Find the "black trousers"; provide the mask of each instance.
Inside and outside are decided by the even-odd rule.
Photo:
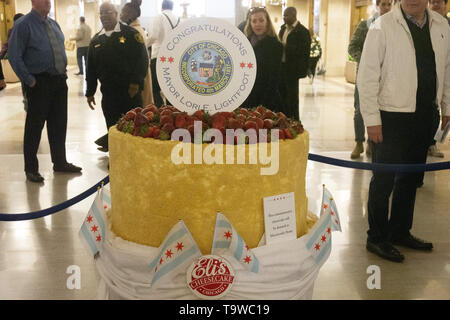
[[[83,57],[86,65],[87,57],[88,47],[80,47],[78,48],[77,49],[77,61],[79,69],[79,73],[83,74]]]
[[[101,85],[101,89],[102,95],[102,100],[101,104],[106,123],[108,129],[116,124],[120,118],[130,110],[138,107],[142,107],[142,96],[140,91],[132,98],[128,95],[128,86]],[[108,144],[108,138],[107,134],[97,140],[96,143],[107,148]]]
[[[282,101],[283,110],[282,110],[285,115],[296,120],[299,120],[299,80],[297,76],[293,74],[289,67],[286,63],[282,63],[281,74],[280,88],[279,89]]]
[[[152,84],[152,88],[153,92],[154,102],[157,107],[159,107],[163,105],[163,100],[160,93],[161,91],[160,85],[159,85],[157,77],[156,66],[157,59],[151,59],[151,66]]]
[[[369,225],[368,240],[375,242],[386,241],[392,241],[407,235],[412,227],[417,183],[422,176],[421,172],[403,173],[375,171],[370,183],[368,205],[368,219]],[[430,138],[432,134],[434,112],[435,108],[431,106],[426,112],[408,113],[385,112],[381,110],[383,142],[379,144],[372,143],[372,163],[425,164]],[[392,192],[391,214],[389,218],[389,198]]]
[[[26,117],[23,148],[25,165],[25,172],[36,173],[39,169],[37,153],[41,138],[42,131],[45,123],[47,124],[47,131],[51,154],[52,162],[57,165],[61,165],[66,163],[66,154],[65,145],[67,126],[67,94],[68,88],[66,82],[66,76],[52,76],[44,74],[35,75],[36,81],[36,85],[32,88],[24,86],[25,92],[28,102],[28,109]]]

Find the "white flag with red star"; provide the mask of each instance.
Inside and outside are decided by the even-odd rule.
[[[327,259],[331,251],[332,239],[331,235],[332,231],[341,231],[340,221],[336,205],[330,192],[324,187],[323,192],[322,205],[320,214],[320,218],[308,233],[305,239],[306,241],[306,247],[319,265],[322,265]]]
[[[252,251],[246,244],[242,238],[224,215],[220,213],[217,213],[216,223],[214,236],[212,250],[212,254],[220,255],[227,254],[232,256],[251,272],[258,273],[260,268],[258,259]]]
[[[111,198],[110,191],[107,187],[103,186],[102,185],[101,192],[101,198],[103,202],[103,207],[105,211],[111,209]]]
[[[105,237],[105,223],[106,219],[105,204],[103,200],[104,195],[103,190],[98,191],[93,203],[90,208],[88,213],[83,223],[79,232],[79,235],[83,243],[88,250],[94,256],[99,252]]]
[[[197,258],[201,256],[201,253],[198,247],[183,221],[179,221],[170,231],[159,248],[159,253],[152,261],[149,266],[153,274],[152,283],[153,287],[157,281],[163,278],[168,280],[171,276],[175,276],[180,271],[185,272],[186,268]]]
[[[341,228],[340,220],[337,207],[332,195],[330,191],[324,186],[323,187],[323,191],[322,206],[320,215],[322,216],[323,213],[328,209],[329,209],[329,213],[331,216],[331,227],[333,231],[342,231]]]

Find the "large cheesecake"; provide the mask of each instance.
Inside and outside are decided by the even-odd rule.
[[[250,144],[245,144],[246,164],[237,164],[238,145],[224,145],[224,163],[227,148],[233,148],[235,161],[231,164],[186,164],[176,164],[172,158],[174,148],[190,148],[194,155],[194,144],[176,141],[147,138],[138,135],[139,130],[134,131],[134,135],[126,132],[123,123],[111,128],[109,132],[110,178],[112,209],[109,213],[112,231],[123,239],[149,246],[158,247],[171,229],[179,220],[183,220],[190,231],[203,254],[209,254],[211,250],[217,211],[223,213],[229,220],[250,247],[256,247],[264,234],[264,219],[263,198],[294,191],[297,232],[298,237],[307,232],[307,199],[305,191],[305,176],[309,145],[309,133],[304,131],[294,137],[276,142]],[[259,151],[263,147],[271,148],[276,143],[279,149],[279,162],[278,171],[271,175],[261,175],[261,168],[268,168],[269,164],[249,164],[249,152]],[[196,146],[203,151],[211,145],[204,143]]]

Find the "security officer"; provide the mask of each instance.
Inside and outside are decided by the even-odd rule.
[[[141,92],[148,67],[148,55],[144,44],[144,40],[138,31],[119,22],[117,10],[111,3],[105,2],[100,7],[100,19],[104,28],[91,39],[89,46],[86,73],[87,88],[86,95],[89,107],[94,111],[95,100],[94,95],[97,88],[97,79],[101,82],[102,102],[102,108],[108,129],[116,124],[121,116],[131,109],[142,105],[142,97]],[[101,146],[100,150],[107,151],[108,145],[107,134],[95,142]]]

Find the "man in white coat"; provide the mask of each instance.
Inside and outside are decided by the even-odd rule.
[[[180,18],[178,17],[172,12],[173,8],[173,1],[169,0],[164,0],[162,3],[162,13],[155,18],[149,31],[149,43],[151,46],[151,68],[152,76],[153,96],[155,104],[159,107],[163,104],[163,100],[161,94],[161,89],[158,82],[156,70],[156,65],[159,49],[163,42],[165,37],[170,31],[178,26],[180,22]]]
[[[427,8],[428,0],[402,0],[393,10],[377,19],[371,26],[366,39],[359,67],[357,82],[360,95],[361,112],[372,144],[372,162],[377,163],[425,163],[430,140],[433,135],[433,120],[440,106],[443,128],[450,120],[450,29],[445,18]],[[369,226],[367,242],[367,249],[383,258],[397,262],[403,261],[404,257],[394,245],[399,245],[419,250],[431,251],[433,244],[411,235],[417,182],[420,177],[420,172],[394,172],[374,171],[370,184],[368,204],[368,214]],[[391,214],[389,219],[389,198],[392,192]]]

